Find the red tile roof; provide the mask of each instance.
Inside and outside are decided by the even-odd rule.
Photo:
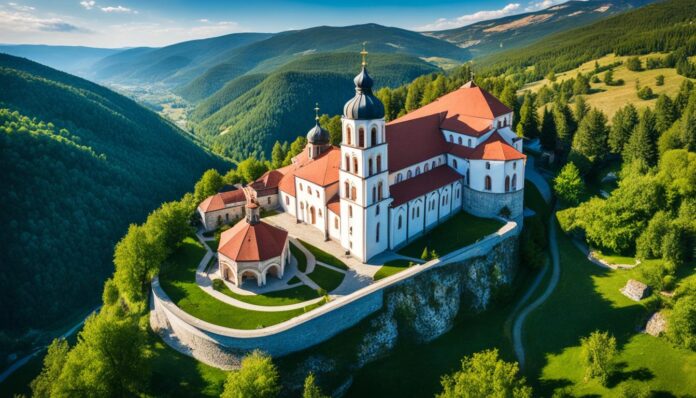
[[[493,160],[509,160],[526,159],[526,155],[520,152],[516,149],[508,144],[500,134],[496,131],[485,141],[475,148],[469,157],[472,159]]]
[[[307,154],[307,151],[303,149],[304,150],[293,159],[293,163],[278,170],[282,172],[284,175],[281,179],[278,186],[279,190],[288,194],[292,196],[296,196],[295,187],[295,171],[306,164],[310,162],[310,160]]]
[[[337,192],[327,203],[327,209],[337,215],[340,215],[340,200],[339,195]]]
[[[299,168],[295,172],[295,176],[303,179],[323,187],[339,182],[339,169],[341,157],[341,153],[340,149],[336,147],[332,147],[332,148],[304,166]]]
[[[236,262],[260,261],[264,261],[281,255],[287,240],[288,232],[281,229],[262,222],[254,224],[249,224],[246,220],[242,220],[230,229],[222,233],[217,251]]]
[[[197,206],[204,212],[208,212],[220,210],[224,209],[226,205],[232,203],[245,202],[246,200],[243,190],[237,189],[238,190],[229,191],[218,193],[207,198]]]
[[[395,171],[416,163],[423,161],[446,152],[448,147],[441,131],[443,129],[478,137],[491,130],[494,118],[513,112],[492,95],[471,82],[459,89],[441,97],[433,102],[409,113],[389,123],[386,129],[386,135],[389,146],[389,170]]]
[[[411,200],[419,197],[427,193],[456,181],[463,177],[447,165],[443,165],[435,168],[427,172],[393,185],[389,189],[393,199],[392,207],[398,206]]]

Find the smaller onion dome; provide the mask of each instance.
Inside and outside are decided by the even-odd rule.
[[[307,140],[309,144],[320,145],[326,145],[330,143],[330,136],[329,132],[322,128],[319,123],[319,117],[318,113],[320,108],[319,109],[318,102],[315,107],[315,126],[309,130],[306,136]]]

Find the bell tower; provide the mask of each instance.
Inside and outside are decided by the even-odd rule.
[[[388,214],[391,201],[388,182],[388,155],[385,130],[384,106],[372,93],[373,79],[368,75],[366,57],[367,53],[363,45],[361,71],[354,79],[356,95],[345,104],[342,119],[341,165],[339,172],[341,219],[341,244],[353,256],[363,262],[388,249]]]

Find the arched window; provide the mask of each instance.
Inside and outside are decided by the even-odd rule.
[[[347,145],[352,145],[352,137],[351,130],[350,126],[347,126],[346,131],[346,141]]]
[[[350,158],[348,154],[346,154],[345,157],[345,165],[344,170],[349,171],[350,171]]]
[[[365,147],[365,133],[364,128],[360,127],[359,129],[358,144],[359,147]]]
[[[350,218],[354,217],[353,216],[352,206],[349,205],[348,207],[349,217]]]
[[[415,219],[416,215],[416,208],[413,208],[412,211],[412,219]]]
[[[376,226],[376,233],[375,238],[376,242],[379,242],[380,238],[380,223],[377,223]]]
[[[350,188],[349,183],[348,181],[344,181],[344,197],[348,198],[349,196]]]
[[[420,209],[419,206],[416,210],[416,217],[420,217]]]
[[[434,169],[436,166],[436,161],[433,160],[432,163],[432,168]]]
[[[462,137],[458,137],[458,144],[461,145],[462,145],[463,141],[462,143]]]
[[[464,181],[468,184],[470,184],[470,171],[471,170],[467,169],[466,174],[466,181]]]
[[[383,185],[382,181],[379,181],[377,187],[378,195],[378,199],[380,202],[383,198]]]
[[[371,145],[375,145],[378,144],[377,129],[376,127],[372,127],[371,132]]]
[[[353,160],[353,173],[356,174],[358,173],[358,159],[354,157]]]
[[[453,163],[452,163],[454,168],[457,168],[458,166],[457,160],[455,159],[453,159]]]
[[[402,217],[400,214],[398,218],[397,228],[400,229],[402,228]]]
[[[427,162],[424,167],[424,172],[428,172],[430,168],[430,166]]]
[[[492,188],[492,182],[491,177],[487,175],[486,177],[485,175],[485,190],[490,191]]]
[[[448,139],[450,143],[453,143],[453,135],[449,135],[449,139]]]
[[[377,200],[377,187],[375,186],[373,186],[372,191],[372,201],[374,204]]]
[[[351,188],[351,200],[355,201],[357,197],[357,190],[355,186],[354,186],[352,187]]]
[[[412,172],[413,171],[409,170],[407,172],[407,177],[409,180],[412,176]]]
[[[300,205],[300,209],[303,210],[304,210],[304,202],[301,202]]]
[[[416,176],[420,175],[421,171],[419,165],[417,168],[416,166],[415,174]]]
[[[287,196],[285,196],[285,204],[288,205],[289,205],[289,197]]]
[[[311,196],[312,191],[310,186],[307,186],[307,191]]]
[[[337,229],[339,228],[339,219],[340,218],[336,217],[334,219],[334,228]]]
[[[513,174],[511,187],[513,191],[517,190],[517,181],[516,174]]]
[[[401,173],[397,173],[396,180],[397,183],[401,182],[403,179],[403,177]]]
[[[375,215],[379,215],[380,213],[380,207],[378,204],[375,208]]]
[[[490,162],[486,162],[485,167],[487,170],[490,170],[491,167]]]
[[[301,182],[299,185],[300,191],[304,190],[303,189],[303,186]]]
[[[456,191],[456,199],[459,199],[460,197],[460,191],[458,188]]]
[[[509,192],[510,188],[510,178],[511,177],[507,176],[505,178],[505,192]]]
[[[320,208],[318,211],[318,215],[319,217],[323,217],[322,212],[322,211]]]
[[[513,162],[513,170],[516,170],[517,162]]]
[[[468,139],[468,146],[471,147],[472,147],[472,140],[470,139]]]
[[[373,162],[371,158],[369,159],[368,160],[368,175],[372,175],[373,173]]]
[[[376,167],[377,173],[381,173],[382,170],[381,167],[382,160],[381,155],[377,155],[376,160]]]

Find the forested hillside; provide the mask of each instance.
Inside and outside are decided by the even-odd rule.
[[[692,0],[674,0],[654,3],[636,10],[597,22],[587,26],[552,35],[539,42],[529,46],[496,54],[477,61],[478,68],[488,74],[497,75],[508,72],[517,71],[524,73],[526,81],[538,80],[551,71],[557,72],[575,68],[584,62],[612,53],[619,55],[630,55],[681,50],[676,56],[681,60],[696,53],[696,9]]]
[[[190,188],[205,169],[227,167],[226,163],[193,143],[182,131],[133,101],[95,84],[24,59],[0,54],[0,136],[2,151],[3,188],[0,195],[3,249],[0,253],[0,262],[12,268],[0,276],[0,300],[4,309],[0,313],[0,326],[3,331],[19,332],[27,327],[40,328],[70,313],[98,303],[104,279],[113,271],[112,258],[113,245],[125,232],[129,223],[144,219],[148,212],[164,201],[175,198]]]
[[[532,12],[479,22],[458,28],[445,30],[426,32],[426,34],[455,43],[470,50],[473,57],[479,57],[531,44],[550,34],[582,26],[652,2],[654,0],[592,0],[590,1],[570,1]]]
[[[333,115],[341,112],[343,104],[353,95],[354,87],[352,80],[359,70],[359,53],[325,53],[305,56],[280,68],[251,89],[247,89],[249,81],[240,78],[232,82],[200,105],[193,113],[194,133],[212,144],[214,150],[240,160],[250,155],[267,158],[274,141],[291,141],[304,134],[312,125],[314,103],[319,103],[323,113]],[[398,86],[421,75],[437,71],[436,67],[412,56],[396,54],[370,54],[370,74],[375,78],[377,86]]]

